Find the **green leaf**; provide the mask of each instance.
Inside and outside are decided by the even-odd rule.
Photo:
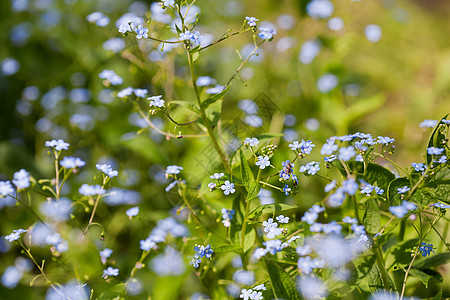
[[[410,264],[412,257],[411,258],[412,250],[413,248],[419,245],[420,238],[415,238],[415,239],[411,239],[404,242],[396,246],[395,247],[392,252],[395,258],[395,261],[397,264],[405,266]]]
[[[434,278],[438,281],[442,281],[443,278],[442,277],[439,273],[433,270],[428,270],[430,269],[423,270],[415,268],[411,268],[410,270],[410,274],[419,280],[424,284],[427,289],[428,287],[429,279]]]
[[[427,145],[427,149],[430,147],[443,148],[447,142],[446,140],[445,131],[446,126],[444,122],[442,122],[442,120],[447,118],[448,114],[441,118],[439,122],[434,129],[430,137]],[[426,153],[427,161],[427,165],[430,165],[432,162],[432,155],[428,155],[427,151]]]
[[[362,280],[366,278],[369,273],[372,269],[376,259],[374,255],[370,255],[372,256],[365,256],[357,257],[353,262],[354,265],[357,272],[356,284],[359,285]]]
[[[369,289],[372,294],[376,292],[381,290],[382,291],[386,290],[377,264],[373,264],[372,268],[369,273],[368,276],[368,281]],[[395,291],[395,285],[392,279],[387,272],[386,272],[389,290],[390,291]]]
[[[248,188],[248,192],[247,196],[246,201],[249,201],[257,197],[259,193],[260,189],[259,185],[256,181],[252,181],[249,186]]]
[[[427,181],[425,187],[420,189],[423,194],[427,196],[425,203],[421,203],[424,205],[428,205],[428,204],[437,200],[445,202],[450,204],[450,197],[447,195],[450,195],[450,168],[444,168],[436,173],[432,178],[431,176],[428,182]]]
[[[431,299],[432,300],[441,300],[442,298],[442,289]]]
[[[364,216],[363,222],[366,229],[369,233],[373,234],[377,233],[380,227],[380,212],[378,204],[376,199],[372,198],[367,201],[366,202],[366,210]]]
[[[249,188],[252,182],[253,184],[255,181],[253,174],[249,165],[243,153],[242,148],[240,151],[240,165],[241,179],[247,191],[249,191]]]
[[[449,263],[450,261],[450,252],[444,252],[446,253],[441,253],[434,255],[433,253],[429,258],[416,262],[418,263],[413,264],[413,267],[420,269],[424,269],[437,267],[443,264]]]
[[[214,254],[218,254],[225,253],[233,252],[239,254],[243,253],[242,252],[242,248],[238,246],[228,245],[224,245],[220,246],[215,246],[217,247],[213,248]]]
[[[406,186],[411,187],[411,185],[408,179],[404,177],[400,178],[397,178],[390,182],[389,187],[388,185],[387,199],[390,205],[399,205],[402,203],[401,194],[398,193],[397,189]]]
[[[227,93],[231,86],[230,84],[228,87],[223,90],[223,91],[208,98],[201,103],[201,109],[205,110],[207,108],[212,104],[219,100],[220,99]]]
[[[274,293],[275,299],[301,300],[302,298],[300,294],[297,290],[295,281],[293,277],[277,264],[271,260],[265,259],[264,261],[268,272],[272,287]]]
[[[369,183],[385,190],[386,192],[390,182],[395,179],[395,175],[387,169],[381,166],[376,164],[370,163],[366,165],[366,169],[364,171],[364,165],[362,162],[358,162],[354,161],[349,163],[349,167],[352,172],[357,175],[357,178],[363,179]],[[345,169],[339,164],[338,167],[342,174],[346,175]]]
[[[250,228],[250,231],[245,234],[244,250],[244,254],[245,253],[253,247],[255,246],[256,235],[256,231],[251,227],[249,225],[246,229]],[[247,231],[249,230],[245,230]]]
[[[256,218],[264,214],[271,214],[284,212],[290,210],[294,210],[298,209],[298,207],[293,205],[274,203],[276,204],[269,204],[257,206],[257,207],[250,211],[249,215],[249,219]]]
[[[174,104],[182,106],[191,111],[196,113],[200,113],[200,111],[198,107],[194,104],[188,101],[178,100],[174,100],[169,103],[169,105],[172,104]]]

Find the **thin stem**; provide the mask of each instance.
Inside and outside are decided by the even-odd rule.
[[[56,199],[58,199],[60,198],[60,194],[59,177],[59,166],[58,162],[59,154],[57,154],[56,153],[54,162],[55,168],[55,183],[56,195]]]
[[[389,285],[388,277],[386,269],[385,269],[382,255],[381,248],[382,247],[378,246],[375,253],[377,266],[378,267],[385,290],[390,290]]]
[[[190,52],[186,49],[188,57],[188,61],[191,75],[191,79],[197,100],[199,106],[202,119],[207,129],[207,132],[216,151],[218,153],[223,165],[228,173],[231,173],[231,169],[229,163],[229,158],[227,154],[223,151],[218,143],[205,112],[205,108],[201,107],[201,101],[200,97],[196,83],[196,79],[195,75],[193,58]]]
[[[259,47],[263,44],[265,40],[263,40],[257,45],[256,45],[252,52],[249,54],[247,58],[243,61],[230,78],[225,86],[225,88],[229,86],[231,83],[233,79],[234,79],[244,66],[255,53]]]
[[[174,123],[179,126],[183,126],[191,124],[197,121],[201,116],[197,116],[194,120],[187,122],[183,123],[179,123],[174,120],[169,114],[167,111],[164,111],[164,114]]]
[[[146,122],[150,127],[160,134],[165,136],[169,138],[196,138],[209,136],[206,134],[184,135],[177,135],[160,130],[149,118],[141,109],[138,104],[135,101],[134,105],[140,115]]]
[[[403,298],[406,286],[407,279],[411,268],[419,252],[419,248],[421,247],[416,247],[411,263],[410,263],[406,272],[405,275],[403,282],[401,294],[399,299],[402,300]],[[439,215],[437,215],[425,234],[421,237],[421,241],[420,239],[419,244],[420,246],[427,235],[431,230],[434,225],[436,224],[439,219]]]
[[[20,245],[21,245],[25,252],[27,256],[31,259],[38,269],[46,281],[50,286],[53,289],[64,298],[66,298],[66,297],[52,282],[47,276],[44,271],[42,266],[38,264],[31,253],[29,249],[25,247],[25,246],[21,240],[19,240]]]
[[[93,210],[90,217],[88,224],[86,227],[85,232],[84,230],[84,234],[85,236],[88,232],[89,227],[91,226],[94,218],[99,201],[101,197],[101,195],[97,195],[97,197],[94,204]],[[103,190],[105,183],[106,185],[107,179],[108,181],[107,177],[104,177],[102,186],[101,187]]]
[[[132,278],[134,277],[137,270],[142,268],[142,264],[145,259],[150,253],[150,251],[143,251],[139,260],[135,265],[131,271],[130,276],[130,278]]]
[[[40,222],[44,224],[45,224],[44,222],[31,207],[28,206],[22,201],[17,197],[10,195],[8,196],[10,196],[20,203],[36,217],[39,221]]]

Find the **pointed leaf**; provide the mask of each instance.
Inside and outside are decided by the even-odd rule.
[[[377,233],[380,227],[380,212],[378,204],[376,199],[370,198],[366,203],[366,210],[364,216],[364,225],[366,229],[369,233],[373,234]]]
[[[253,209],[249,214],[249,218],[256,218],[264,214],[270,214],[279,213],[277,214],[290,210],[294,210],[298,209],[298,207],[293,205],[274,203],[276,204],[271,204],[261,205]]]
[[[296,287],[296,283],[293,277],[282,268],[276,263],[270,260],[266,259],[264,261],[268,272],[275,298],[276,299],[280,299],[301,300],[302,298]]]
[[[205,110],[207,108],[212,104],[219,100],[220,99],[227,93],[231,86],[230,84],[228,87],[223,90],[223,91],[208,98],[201,103],[201,109]]]
[[[251,183],[256,181],[255,180],[253,174],[249,165],[243,153],[242,148],[240,151],[240,169],[242,182],[247,190],[248,192]]]

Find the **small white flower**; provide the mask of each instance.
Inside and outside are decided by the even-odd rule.
[[[259,144],[259,140],[256,138],[255,137],[251,138],[247,137],[244,141],[244,145],[248,145],[254,147],[255,147]]]
[[[276,217],[276,220],[280,222],[281,223],[285,223],[285,224],[289,223],[289,217],[285,217],[284,215],[280,215]]]
[[[269,157],[267,156],[258,156],[258,160],[255,164],[261,168],[259,169],[264,169],[266,167],[270,166],[270,164]]]
[[[164,106],[165,102],[162,98],[162,95],[157,95],[159,96],[153,96],[146,99],[149,100],[150,100],[149,106],[151,107],[155,106],[160,108]]]
[[[226,180],[228,181],[225,181],[223,185],[222,184],[221,188],[223,191],[225,195],[229,195],[230,193],[234,193],[235,191],[234,187],[234,183],[230,183],[230,181]]]

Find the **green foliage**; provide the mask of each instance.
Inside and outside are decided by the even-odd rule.
[[[275,299],[289,299],[298,300],[302,299],[302,298],[296,288],[296,284],[292,276],[288,273],[281,267],[275,262],[269,259],[265,259],[264,262],[269,276]]]

